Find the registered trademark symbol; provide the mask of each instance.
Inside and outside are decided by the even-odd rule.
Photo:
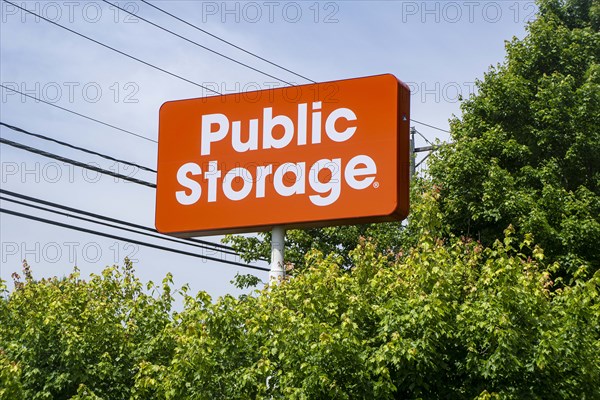
[[[374,182],[373,185],[374,188],[378,188],[379,186],[379,182]]]

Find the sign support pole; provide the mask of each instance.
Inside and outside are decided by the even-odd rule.
[[[286,274],[285,270],[284,261],[285,230],[284,226],[275,226],[272,231],[271,244],[271,263],[269,275],[269,283],[273,280],[277,282],[284,279]]]
[[[409,144],[410,148],[409,150],[410,154],[410,160],[409,158],[410,163],[409,178],[411,181],[416,172],[416,167],[415,162],[416,164],[415,143],[415,135],[416,131],[415,127],[410,127],[410,140]]]

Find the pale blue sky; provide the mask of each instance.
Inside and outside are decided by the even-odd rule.
[[[391,72],[413,88],[411,111],[413,118],[447,130],[449,117],[460,112],[456,94],[466,95],[488,67],[504,60],[504,40],[523,36],[525,22],[536,8],[532,1],[453,1],[227,2],[188,1],[159,1],[153,3],[223,38],[318,82]],[[4,86],[16,87],[38,97],[156,140],[159,108],[164,101],[207,95],[202,89],[155,70],[24,13],[2,1],[0,80]],[[160,281],[167,271],[173,272],[177,286],[188,282],[193,291],[204,290],[214,296],[236,292],[229,282],[237,272],[248,273],[253,271],[92,236],[2,214],[0,218],[1,252],[0,276],[5,280],[20,269],[20,260],[26,256],[37,277],[67,274],[76,263],[86,276],[135,252],[137,274],[144,280]],[[229,92],[283,84],[176,38],[139,20],[126,22],[126,14],[101,2],[21,1],[17,3],[95,39],[196,82],[213,86]],[[1,185],[4,189],[149,226],[154,224],[154,190],[91,173],[2,145],[0,151],[2,170]],[[0,119],[7,123],[154,168],[156,164],[156,145],[112,129],[2,90]],[[199,32],[139,2],[120,2],[119,5],[212,49],[288,81],[301,84],[307,81],[256,59]],[[95,162],[105,168],[129,173],[113,163],[32,138],[1,128],[1,136],[86,162]],[[445,133],[416,124],[417,130],[431,140],[449,138]],[[35,210],[33,214],[94,229],[94,225],[67,219]],[[24,207],[2,202],[2,208],[30,212]],[[138,171],[135,177],[154,181],[154,175]],[[126,237],[144,237],[116,231]],[[267,272],[257,274],[266,282]],[[146,239],[158,244],[169,245],[162,241]],[[111,233],[109,228],[97,229]]]

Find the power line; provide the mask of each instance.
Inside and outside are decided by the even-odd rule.
[[[199,244],[181,241],[169,236],[165,236],[142,232],[137,231],[133,229],[127,228],[104,222],[95,220],[77,215],[71,214],[32,204],[27,203],[17,200],[8,198],[0,195],[0,200],[2,200],[48,212],[93,223],[138,234],[159,239],[200,248],[206,250],[212,250],[228,254],[237,256],[238,254],[234,252],[230,252],[222,250],[217,250],[216,248],[212,248]]]
[[[140,184],[154,188],[157,188],[155,184],[133,178],[97,167],[96,167],[67,158],[63,157],[12,141],[0,137],[0,142],[18,148],[61,161],[83,168],[115,177],[128,180],[134,183]],[[72,212],[79,212],[86,215],[101,219],[110,220],[115,223],[119,223],[140,229],[150,231],[156,233],[160,233],[156,230],[140,225],[125,222],[95,214],[59,205],[55,203],[48,202],[21,195],[0,188],[0,193],[5,193],[17,197],[23,198],[31,201],[35,201],[58,208],[66,209]],[[229,251],[235,251],[232,247],[199,239],[185,238],[184,240],[192,242],[199,243],[215,247]]]
[[[432,146],[434,146],[434,144],[430,141],[422,134],[414,128],[412,128],[411,133],[413,132],[417,134],[422,138],[424,139],[426,143]]]
[[[33,133],[29,131],[23,129],[0,121],[0,125],[8,128],[15,131],[28,135],[52,142],[74,149],[90,154],[98,156],[109,160],[128,165],[147,171],[156,173],[158,171],[138,164],[123,160],[114,158],[110,156],[91,150],[81,147],[77,146],[55,139],[39,134]]]
[[[169,71],[147,62],[89,37],[46,18],[35,13],[25,8],[19,6],[7,0],[2,0],[26,12],[77,35],[102,46],[157,70],[214,93],[221,95],[221,93]],[[290,83],[247,65],[199,44],[148,20],[138,16],[105,0],[103,1],[130,14],[142,20],[174,35],[181,39],[195,44],[205,49],[220,55],[232,61],[245,66],[259,72],[267,75],[284,83],[291,85]],[[414,122],[446,133],[450,133],[449,131],[414,119],[410,120]],[[312,82],[316,81],[310,80]]]
[[[181,39],[193,44],[203,49],[213,53],[222,57],[237,64],[274,79],[278,80],[291,86],[293,86],[292,84],[282,79],[267,73],[235,59],[225,55],[221,53],[192,40],[185,37],[159,25],[134,13],[126,9],[112,3],[106,0],[101,0],[104,2],[120,10],[145,22]]]
[[[156,185],[152,183],[114,172],[101,168],[90,165],[68,158],[64,157],[28,146],[0,137],[0,143],[6,144],[10,146],[24,150],[29,152],[47,157],[83,168],[107,175],[149,187],[156,188]]]
[[[167,11],[145,0],[141,0],[141,2],[193,28],[233,47],[279,68],[313,83],[319,83],[312,79],[295,72],[269,60],[260,56],[224,39],[201,28]],[[414,122],[446,133],[450,133],[449,131],[414,119],[410,120]],[[143,20],[144,19],[124,9],[121,9],[124,11]],[[291,84],[283,80],[270,76],[280,81],[289,85]],[[190,40],[177,34],[175,35],[189,42]],[[145,21],[152,24],[156,26],[157,25],[149,21]],[[102,0],[107,3],[110,4],[107,0]],[[158,26],[161,29],[166,30],[165,28]],[[238,61],[234,60],[232,61],[236,62]]]
[[[82,168],[87,169],[107,175],[126,180],[152,188],[156,188],[156,185],[146,181],[141,180],[107,170],[64,157],[15,142],[0,137],[0,143],[5,144],[37,154],[71,164]],[[120,223],[144,230],[148,230],[159,233],[158,231],[139,225],[124,222],[99,215],[90,213],[81,212],[93,217],[108,220],[112,220],[112,222]],[[205,244],[215,247],[231,251],[233,248],[223,245],[195,239],[188,238],[187,241]],[[28,200],[33,201],[37,201],[41,203],[59,208],[67,209],[67,207],[61,206],[57,204],[34,199],[29,197]],[[0,189],[0,193],[6,193],[18,197],[25,198],[16,193]],[[78,212],[79,210],[68,208],[70,211]]]
[[[110,46],[69,28],[56,22],[46,18],[7,0],[2,0],[18,8],[43,20],[68,31],[74,34],[122,55],[155,69],[189,83],[219,95],[221,95],[221,93],[188,79],[176,74],[136,57]]]
[[[125,221],[78,209],[62,205],[48,201],[32,197],[0,188],[0,193],[10,195],[10,196],[60,209],[71,212],[73,212],[95,218],[100,219],[119,224],[155,233],[159,233],[157,230],[141,225]],[[199,243],[221,249],[221,251],[230,253],[231,254],[237,254],[233,248],[219,243],[215,243],[199,239],[186,238],[183,240]]]
[[[96,231],[80,227],[25,214],[11,210],[0,208],[0,213],[4,213],[15,216],[40,222],[90,234],[109,238],[160,250],[181,254],[189,256],[208,260],[237,266],[247,268],[264,271],[269,271],[269,269],[267,268],[245,264],[233,261],[223,260],[215,257],[202,255],[181,250],[148,243],[111,234]]]
[[[12,91],[21,95],[43,103],[57,108],[67,112],[109,127],[123,132],[145,140],[150,141],[154,143],[159,143],[155,140],[136,133],[116,126],[94,118],[69,109],[65,108],[44,100],[38,98],[0,84],[0,87]]]
[[[260,56],[237,45],[205,30],[163,9],[145,0],[141,0],[141,2],[183,23],[203,33],[208,35],[241,51],[267,63],[277,67],[283,70],[301,78],[309,81],[313,83],[318,83],[311,79],[293,71],[267,59]]]
[[[428,157],[432,154],[432,151],[431,151],[423,157],[415,166],[414,168],[416,169],[417,168],[425,161],[426,161]]]
[[[440,128],[434,126],[417,120],[411,118],[410,120],[413,122],[429,127],[433,129],[434,129],[447,133],[451,133],[450,131]]]
[[[24,11],[70,32],[111,50],[136,61],[174,77],[216,94],[219,95],[223,95],[221,93],[169,71],[112,47],[96,40],[46,18],[35,13],[25,8],[19,6],[7,0],[2,0]],[[210,51],[218,54],[234,62],[245,66],[256,71],[269,76],[282,82],[291,85],[290,83],[247,65],[229,57],[223,55],[217,52],[171,31],[161,26],[114,5],[106,0],[102,0],[107,3],[143,20],[182,39],[195,44]],[[449,131],[414,119],[410,120],[414,122],[446,133],[450,133]],[[306,78],[312,82],[317,83],[316,81]]]

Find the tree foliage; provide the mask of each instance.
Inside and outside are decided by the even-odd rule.
[[[0,399],[112,399],[128,399],[140,362],[144,361],[159,365],[171,361],[176,341],[166,329],[171,321],[169,312],[173,302],[169,275],[164,280],[160,297],[146,294],[146,290],[155,291],[159,289],[150,283],[145,288],[134,275],[131,263],[127,260],[123,268],[113,267],[107,268],[98,276],[92,276],[87,282],[81,279],[77,269],[67,278],[34,280],[28,265],[24,266],[24,282],[15,274],[15,290],[0,300]]]
[[[471,236],[489,244],[501,236],[504,229],[511,223],[522,237],[527,233],[533,233],[551,260],[561,260],[564,275],[572,276],[583,262],[589,264],[591,273],[600,267],[600,117],[600,3],[596,0],[544,0],[539,2],[540,14],[528,27],[528,35],[522,40],[514,39],[508,43],[506,62],[490,70],[478,84],[478,93],[462,104],[462,119],[452,120],[452,145],[444,146],[430,166],[431,178],[441,189],[441,209],[445,222],[455,234]]]
[[[305,268],[283,282],[237,298],[226,296],[213,301],[204,291],[190,297],[185,288],[175,292],[169,275],[160,289],[153,284],[143,285],[135,276],[129,262],[123,268],[112,267],[84,282],[76,271],[66,278],[35,281],[26,265],[24,282],[17,278],[14,290],[0,299],[0,399],[252,399],[257,398],[326,399],[512,399],[600,399],[600,270],[588,279],[582,267],[569,285],[552,274],[562,266],[553,263],[547,270],[542,250],[534,245],[529,235],[520,242],[512,229],[490,247],[469,239],[446,239],[436,189],[423,191],[414,211],[411,236],[420,238],[397,254],[381,253],[371,241],[361,239],[357,248],[349,254],[350,266],[340,255],[311,251],[305,259]],[[174,293],[181,294],[183,302],[182,311],[173,311]],[[239,286],[253,285],[252,280],[237,278]]]
[[[142,294],[142,286],[129,268],[112,267],[84,282],[75,273],[67,278],[37,281],[28,279],[0,302],[0,399],[278,399],[409,399],[542,398],[549,399],[600,398],[600,271],[588,280],[576,279],[572,286],[557,289],[549,273],[539,267],[544,254],[537,248],[531,249],[533,260],[523,253],[531,244],[530,237],[520,244],[509,230],[504,240],[489,247],[465,239],[448,243],[425,235],[415,247],[391,260],[365,240],[351,253],[352,267],[348,272],[341,268],[342,258],[313,251],[307,257],[305,271],[290,279],[239,299],[228,295],[214,301],[203,291],[193,297],[185,294],[183,311],[171,312],[171,284],[167,276],[161,293]]]
[[[305,264],[304,256],[312,249],[327,254],[335,254],[343,258],[342,267],[347,268],[352,264],[349,254],[356,246],[361,237],[373,238],[378,245],[379,250],[395,252],[399,250],[400,244],[397,239],[403,228],[401,223],[385,223],[339,226],[306,229],[302,230],[296,229],[287,231],[285,241],[285,261],[292,265],[295,270],[300,270],[304,268]],[[227,235],[224,241],[229,244],[247,261],[252,261],[262,259],[269,259],[271,232],[262,232],[255,236]]]

